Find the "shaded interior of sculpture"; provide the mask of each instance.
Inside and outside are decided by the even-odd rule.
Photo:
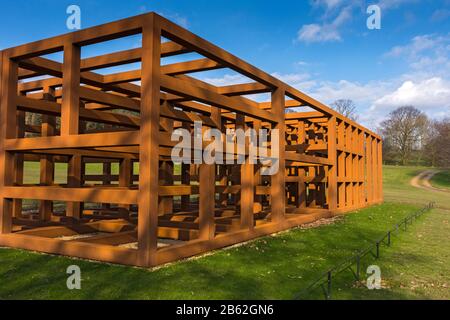
[[[147,267],[158,265],[276,232],[382,201],[381,166],[381,141],[379,136],[310,97],[192,33],[156,14],[150,13],[1,51],[0,176],[0,245],[109,262]],[[170,138],[173,131],[182,127],[192,134],[195,122],[201,122],[204,129],[215,128],[226,134],[227,129],[266,129],[270,137],[268,146],[279,145],[278,171],[272,175],[262,175],[263,165],[247,161],[241,164],[173,164],[171,156],[173,147],[178,143]],[[224,86],[212,81],[216,75],[235,75],[242,83]],[[249,148],[239,148],[237,141],[232,157],[249,157]],[[30,181],[28,166],[34,167],[39,173],[39,181]],[[93,173],[92,166],[100,170]]]

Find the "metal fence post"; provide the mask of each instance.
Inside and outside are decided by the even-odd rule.
[[[356,258],[356,264],[357,262],[356,269],[356,273],[357,281],[360,281],[360,257],[359,254]]]
[[[332,281],[332,272],[330,271],[328,272],[327,283],[327,300],[331,299],[331,295]]]
[[[429,203],[424,209],[413,214],[405,218],[399,223],[395,224],[395,229],[389,230],[385,236],[380,240],[376,241],[376,259],[380,258],[380,243],[384,242],[384,240],[387,236],[387,245],[391,247],[392,241],[392,233],[399,233],[402,224],[404,224],[404,230],[407,230],[408,219],[411,223],[415,221],[415,219],[426,212],[432,208],[434,208],[434,203]],[[327,272],[327,281],[326,288],[323,280],[324,274],[321,278],[321,286],[324,292],[325,296],[327,300],[331,299],[332,281],[332,273],[333,269]],[[356,275],[357,281],[360,281],[361,265],[361,255],[364,256],[369,253],[373,255],[373,246],[371,246],[364,252],[360,251],[356,256]],[[343,270],[337,268],[333,270],[337,273]],[[352,265],[350,265],[350,269],[353,273]],[[355,260],[351,260],[353,264]],[[348,266],[345,268],[349,268]]]

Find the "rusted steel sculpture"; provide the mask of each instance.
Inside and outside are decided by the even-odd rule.
[[[1,51],[0,220],[0,245],[123,264],[142,266],[154,266],[272,233],[382,201],[381,164],[381,141],[379,136],[301,92],[160,16],[150,13]],[[240,164],[174,164],[171,157],[175,142],[170,138],[173,129],[182,128],[191,131],[198,120],[206,128],[216,128],[225,133],[227,129],[245,128],[279,130],[278,172],[268,176],[261,175],[261,165],[247,162]],[[134,35],[142,35],[142,47],[83,58],[82,50],[92,45]],[[216,86],[194,77],[194,73],[227,68],[254,81],[236,85]],[[40,163],[40,184],[24,183],[24,162]],[[55,182],[55,165],[67,164],[67,182],[60,184]],[[93,163],[103,167],[103,174],[89,174],[85,168]],[[269,102],[257,102],[250,96],[263,93],[271,97]],[[32,199],[37,203],[37,210],[24,210],[24,203]],[[247,147],[240,151],[236,148],[233,156],[249,156]],[[186,61],[186,54],[195,53],[203,57]],[[116,73],[104,72],[119,66],[125,68]],[[166,56],[178,62],[161,64]],[[33,122],[28,121],[30,113],[41,120]],[[124,67],[137,64],[140,68],[136,70]],[[301,112],[285,112],[290,108],[298,108]],[[48,57],[60,53],[61,60]],[[111,169],[118,166],[118,173]]]

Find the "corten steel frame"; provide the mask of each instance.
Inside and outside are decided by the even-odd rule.
[[[156,14],[150,13],[1,51],[0,222],[0,245],[130,265],[154,266],[272,233],[382,201],[381,166],[381,140],[379,136],[301,92]],[[202,121],[204,128],[217,128],[225,132],[227,128],[279,129],[280,145],[279,171],[272,176],[261,176],[261,165],[246,163],[241,165],[173,164],[170,157],[174,143],[170,138],[173,128],[185,128],[192,131],[193,121]],[[87,46],[132,35],[142,35],[142,47],[81,59],[81,50]],[[186,74],[227,68],[251,79],[250,83],[225,86],[215,86]],[[24,184],[24,161],[40,162],[40,184]],[[67,183],[57,185],[54,175],[56,163],[67,163]],[[202,55],[202,59],[162,64],[162,57],[179,57],[192,52]],[[140,62],[140,69],[107,74],[98,70]],[[89,175],[84,171],[90,162],[103,165],[103,174]],[[24,198],[38,201],[38,211],[32,212],[23,209]],[[272,96],[270,102],[258,103],[249,96],[262,93]],[[41,114],[41,124],[30,123],[25,120],[28,114]],[[56,52],[63,53],[62,63],[42,57]],[[303,112],[286,113],[286,108],[305,108]],[[88,129],[87,122],[104,125]],[[119,172],[113,175],[112,166],[118,164]],[[63,202],[63,212],[54,209]],[[90,208],[92,202],[101,207]],[[248,156],[248,149],[239,155]],[[132,169],[139,162],[139,171]]]

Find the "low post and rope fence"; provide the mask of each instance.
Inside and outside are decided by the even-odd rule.
[[[357,282],[360,281],[361,265],[361,259],[370,254],[376,259],[380,259],[380,253],[381,245],[384,244],[389,247],[392,245],[392,236],[398,234],[402,227],[406,232],[408,224],[412,224],[415,220],[433,208],[434,208],[435,202],[430,202],[423,208],[409,215],[403,219],[381,237],[365,249],[361,250],[355,255],[330,269],[322,275],[305,289],[295,296],[293,300],[299,300],[303,297],[307,297],[308,293],[320,287],[322,288],[326,300],[331,299],[332,287],[332,282],[336,275],[346,270],[350,270]],[[375,254],[372,252],[375,248]]]

